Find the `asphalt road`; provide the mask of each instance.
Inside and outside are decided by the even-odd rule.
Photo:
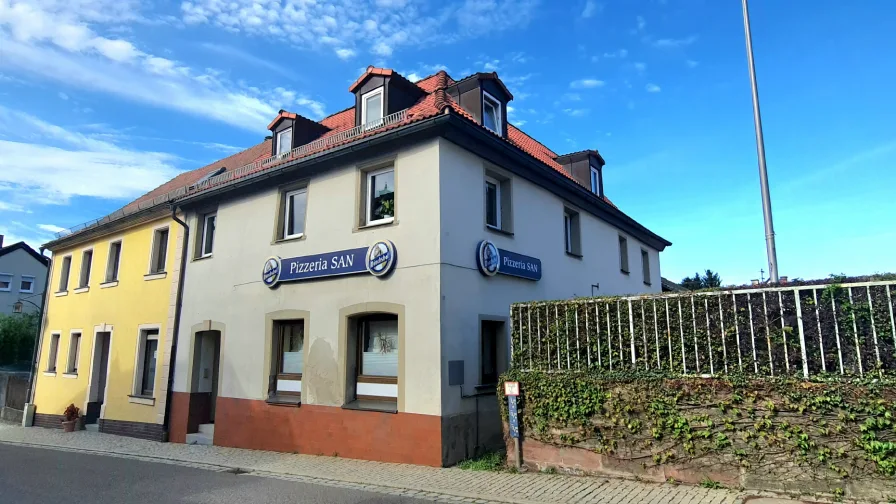
[[[432,501],[253,476],[249,474],[238,475],[161,463],[156,463],[120,458],[0,444],[0,503],[15,503],[20,504],[64,502],[147,504],[177,503],[192,504],[206,503],[227,504],[259,503],[344,504],[428,504]]]

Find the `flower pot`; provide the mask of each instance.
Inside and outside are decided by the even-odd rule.
[[[75,425],[76,427],[77,420],[73,420],[69,421],[62,421],[62,425],[64,433],[65,432],[73,432],[75,429]]]

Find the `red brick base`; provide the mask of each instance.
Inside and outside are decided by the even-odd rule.
[[[441,433],[441,417],[406,413],[395,414],[369,411],[348,410],[337,407],[302,405],[298,407],[272,406],[263,401],[219,397],[216,402],[214,444],[220,446],[341,457],[442,467]],[[189,394],[173,393],[169,439],[173,442],[184,442],[189,414]]]

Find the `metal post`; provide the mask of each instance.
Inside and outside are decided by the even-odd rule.
[[[588,368],[591,369],[591,362],[590,341],[589,322],[587,305],[586,303],[585,316],[585,324],[586,342],[587,360]]]
[[[798,289],[794,291],[795,295],[795,308],[797,312],[798,329],[799,333],[803,373],[803,377],[807,379],[809,378],[809,371],[808,366],[806,342],[803,323],[801,303]]]
[[[708,301],[708,296],[704,297],[705,305],[705,312],[707,328],[707,346],[709,355],[710,369],[710,374],[714,375],[713,351],[711,345],[711,334],[710,319]]]
[[[742,0],[744,25],[749,71],[751,82],[754,120],[759,167],[762,202],[766,239],[768,261],[769,265],[770,282],[776,285],[779,281],[777,259],[776,255],[775,238],[769,189],[759,101],[758,88],[754,63],[751,32],[747,0]]]
[[[683,315],[681,299],[679,296],[678,301],[678,313],[680,334],[681,340],[682,360],[684,373],[687,374],[686,355],[685,342],[683,330]]]
[[[751,299],[751,295],[749,292],[747,295],[747,301],[749,313],[750,328],[750,332],[752,345],[752,350],[754,366],[754,372],[758,375],[758,360],[755,340],[755,336],[753,318],[752,304]]]
[[[847,287],[849,301],[851,310],[850,311],[850,317],[852,321],[852,325],[858,365],[860,376],[864,376],[864,373],[862,360],[861,347],[858,335],[852,291],[852,287]]]
[[[786,371],[789,375],[790,370],[789,359],[788,347],[787,340],[787,333],[785,329],[785,325],[783,305],[783,300],[782,291],[778,291],[779,303],[779,311],[781,323],[783,342],[785,362]]]
[[[822,371],[824,373],[826,373],[826,366],[824,349],[824,345],[820,320],[820,315],[818,306],[817,295],[817,289],[813,288],[812,290],[813,294],[813,303],[815,310],[819,340]]]
[[[631,299],[628,302],[628,312],[630,335],[630,348],[632,368],[634,369],[636,366],[636,350],[634,330],[632,304]]]
[[[531,314],[532,306],[530,303],[527,307],[527,322],[528,344],[529,366],[530,371],[533,367],[532,360],[532,351],[531,328]]]
[[[736,294],[732,294],[732,302],[735,328],[737,345],[738,355],[738,361],[739,369],[742,373],[743,369],[742,360],[741,341],[739,331],[739,321],[737,313]]]
[[[876,362],[878,367],[878,371],[882,373],[882,365],[879,348],[877,335],[875,323],[874,318],[872,296],[870,290],[870,286],[866,286],[866,291],[868,296],[869,314],[873,338],[875,348]]]
[[[724,322],[724,318],[722,302],[722,297],[720,294],[718,297],[719,304],[720,320],[720,324],[722,341],[723,357],[725,373],[728,373],[727,351],[726,340],[725,342],[726,336]],[[736,317],[736,311],[735,314]]]

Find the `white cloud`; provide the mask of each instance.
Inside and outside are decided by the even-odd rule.
[[[0,107],[0,131],[7,133],[7,137],[15,135],[15,140],[0,140],[0,196],[15,201],[12,206],[27,204],[66,204],[72,196],[109,199],[128,199],[136,197],[174,177],[179,171],[174,165],[175,157],[166,153],[131,150],[102,139],[97,135],[88,135],[76,132],[73,128],[50,124],[28,114]]]
[[[598,13],[602,12],[603,8],[603,5],[598,3],[593,0],[587,0],[581,14],[581,18],[589,18],[593,16]]]
[[[642,73],[647,70],[646,69],[647,67],[646,63],[640,62],[634,62],[633,66],[637,72]]]
[[[564,99],[568,101],[581,101],[582,97],[579,93],[565,93],[563,96]]]
[[[585,78],[570,82],[570,87],[574,89],[580,89],[601,87],[605,84],[604,81],[593,78]]]
[[[637,29],[639,32],[643,32],[646,26],[646,22],[644,18],[643,17],[639,15],[636,19],[637,23]]]
[[[295,78],[295,73],[281,65],[250,53],[234,46],[209,43],[202,43],[201,47],[206,50],[219,54],[224,55],[232,59],[237,59],[260,68],[271,70],[281,75],[288,77]]]
[[[513,124],[519,127],[523,126],[528,122],[525,120],[515,120]]]
[[[68,228],[65,228],[51,224],[39,224],[37,227],[42,230],[53,233],[58,233],[66,230]]]
[[[580,117],[585,115],[588,113],[588,109],[580,108],[568,108],[563,111],[568,115],[572,117]]]
[[[604,58],[612,59],[615,58],[626,58],[628,55],[628,51],[625,49],[620,49],[617,51],[609,52],[605,52],[603,55]]]
[[[412,72],[405,75],[406,76],[404,77],[412,82],[420,81],[419,80],[423,77],[415,72]]]
[[[60,91],[58,94],[58,97],[63,100],[66,101],[70,98],[69,97],[66,93]]]
[[[356,52],[351,49],[342,48],[335,50],[336,54],[340,59],[345,60],[349,59],[355,56]]]
[[[697,41],[698,38],[697,35],[691,35],[685,38],[681,39],[666,38],[654,40],[652,43],[653,46],[659,48],[675,48],[687,46],[692,44]]]
[[[690,60],[686,60],[686,65],[690,68],[695,68],[697,65],[698,67],[699,62],[692,60],[688,59]]]
[[[342,0],[323,2],[305,0],[260,2],[256,0],[186,0],[181,3],[181,14],[186,24],[210,24],[232,33],[243,33],[260,37],[276,36],[300,48],[366,51],[378,56],[388,56],[398,48],[440,44],[521,27],[531,20],[538,0],[468,0],[446,4],[439,2],[428,3],[403,0]]]
[[[645,88],[647,92],[653,93],[657,93],[661,91],[661,87],[657,85],[652,83],[648,83]]]
[[[32,213],[27,210],[23,205],[10,203],[4,201],[0,201],[0,211],[15,212]]]

